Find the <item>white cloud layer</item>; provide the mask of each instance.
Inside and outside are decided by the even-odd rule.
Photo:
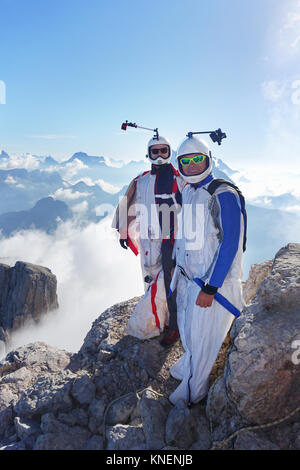
[[[20,168],[28,170],[35,170],[39,168],[39,166],[40,162],[34,156],[30,154],[20,155],[13,154],[8,156],[10,157],[8,158],[1,158],[0,163],[0,169],[4,170],[8,170],[16,168]]]
[[[300,173],[294,173],[285,171],[284,166],[280,173],[277,168],[273,169],[269,164],[264,167],[259,168],[253,167],[252,169],[248,168],[245,170],[240,170],[240,173],[234,175],[232,178],[239,186],[248,201],[252,201],[256,198],[265,196],[266,200],[268,196],[279,196],[286,193],[291,194],[300,199]],[[243,179],[246,175],[247,180]]]
[[[46,314],[39,325],[33,325],[13,334],[10,350],[33,341],[43,341],[54,346],[74,352],[79,349],[94,320],[107,308],[116,303],[143,294],[143,286],[139,259],[129,250],[125,250],[120,247],[116,233],[111,228],[111,218],[107,218],[97,224],[92,223],[85,228],[80,230],[70,222],[62,223],[53,236],[37,231],[30,231],[20,232],[9,238],[0,240],[0,252],[4,258],[0,258],[0,262],[12,265],[18,260],[24,261],[48,267],[57,276],[59,311]]]
[[[72,189],[70,188],[59,188],[56,192],[50,195],[51,196],[56,199],[65,200],[75,200],[84,197],[89,197],[91,194],[87,192],[72,191]]]

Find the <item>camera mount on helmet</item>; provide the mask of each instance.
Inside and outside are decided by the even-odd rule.
[[[195,134],[209,134],[213,142],[217,142],[220,146],[222,142],[222,139],[226,138],[227,136],[225,133],[224,134],[220,128],[214,131],[210,131],[192,132],[188,132],[187,137],[191,137]]]
[[[125,131],[127,130],[127,127],[132,127],[147,130],[154,132],[154,137],[152,138],[159,140],[159,137],[158,128],[153,129],[140,126],[135,123],[128,122],[128,120],[127,120],[121,125],[121,129]]]

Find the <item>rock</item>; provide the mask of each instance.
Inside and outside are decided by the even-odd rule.
[[[23,420],[19,417],[15,417],[14,422],[15,427],[17,436],[20,440],[33,436],[37,436],[41,431],[41,429],[38,423],[32,420]]]
[[[43,435],[38,438],[33,449],[40,450],[61,450],[65,449],[74,450],[80,450],[85,443],[90,438],[90,433],[86,427],[76,426],[69,426],[58,420],[52,412],[43,415],[41,419],[41,428]]]
[[[299,449],[299,414],[291,414],[300,402],[300,381],[297,345],[300,340],[299,295],[300,263],[300,245],[289,244],[278,252],[273,261],[254,267],[246,290],[253,301],[244,310],[240,318],[234,321],[230,334],[225,340],[210,376],[210,386],[207,401],[188,408],[182,403],[172,406],[167,399],[179,383],[169,375],[169,369],[183,353],[180,341],[167,350],[160,345],[160,337],[144,341],[128,336],[124,331],[129,317],[139,299],[135,298],[107,309],[93,324],[79,352],[73,355],[39,342],[31,344],[10,352],[0,364],[0,427],[1,449],[119,450],[172,449],[204,450],[212,448],[238,430],[239,434],[221,448],[228,449]],[[262,430],[246,430],[249,426],[268,423],[285,416],[289,419]]]
[[[265,278],[269,273],[273,264],[273,260],[269,260],[262,263],[258,264],[251,265],[249,275],[247,281],[243,282],[243,296],[246,303],[248,305],[255,296],[260,285]]]
[[[95,363],[98,355],[102,350],[109,353],[113,352],[112,346],[123,336],[126,320],[130,315],[131,311],[139,301],[139,298],[135,298],[125,302],[119,303],[103,312],[101,316],[93,322],[92,327],[88,333],[78,354],[84,365],[88,363]]]
[[[38,377],[46,372],[49,373],[65,369],[69,364],[71,354],[52,347],[41,342],[37,342],[10,352],[0,364],[0,436],[8,430],[13,424],[14,413],[13,406],[17,404],[21,397],[24,391],[34,384]]]
[[[55,417],[54,413],[50,412],[45,414],[41,417],[41,430],[43,434],[37,440],[34,446],[34,450],[64,450],[65,448],[69,450],[80,450],[83,446],[90,436],[90,433],[86,427],[76,426],[70,426],[60,421]]]
[[[19,441],[19,442],[14,443],[6,445],[7,446],[0,447],[0,450],[10,450],[14,451],[19,450],[26,450],[26,446],[24,442],[23,441]]]
[[[18,329],[25,324],[28,320],[39,321],[42,315],[50,311],[58,308],[57,293],[56,294],[57,284],[56,277],[48,268],[18,261],[13,268],[0,263],[0,327],[7,332]]]
[[[294,243],[290,243],[276,254],[271,270],[269,274],[262,283],[258,292],[260,303],[265,310],[270,311],[278,310],[293,311],[299,307],[300,299],[300,255],[299,248],[300,244]]]
[[[212,404],[212,418],[219,432],[222,427],[222,438],[229,435],[233,432],[250,424],[266,424],[288,416],[300,404],[300,381],[299,366],[294,359],[292,344],[299,339],[300,325],[299,307],[300,277],[300,244],[289,244],[277,253],[269,273],[262,282],[252,303],[244,310],[240,321],[235,322],[235,327],[232,331],[233,346],[227,357],[223,378],[215,388],[209,392],[210,400]],[[293,423],[298,418],[296,416],[286,421],[285,440],[284,448],[288,448],[288,442],[294,442]],[[276,432],[271,428],[267,432],[267,440],[272,436],[271,442],[276,446],[281,448]],[[237,445],[246,446],[246,436]],[[214,431],[214,441],[216,437],[216,431]]]
[[[62,412],[71,411],[73,405],[72,400],[70,395],[72,383],[77,376],[68,371],[61,371],[54,374],[47,374],[38,378],[36,382],[24,392],[14,408],[15,413],[19,416],[24,417],[31,417],[37,415],[41,415],[51,411],[56,412]]]
[[[299,432],[294,442],[294,449],[299,450],[300,450],[300,432]]]
[[[47,372],[55,372],[67,368],[70,362],[71,353],[64,351],[41,342],[35,342],[19,348],[7,354],[5,360],[0,363],[0,377],[12,372],[22,367],[24,367],[32,373],[36,370],[39,374],[44,371]]]
[[[104,449],[103,444],[103,439],[101,436],[93,435],[84,445],[81,450],[102,450]]]
[[[142,427],[138,427],[126,425],[117,425],[112,427],[108,427],[106,433],[107,445],[106,449],[109,450],[147,450],[146,442]]]
[[[2,344],[4,345],[0,345],[1,346],[0,353],[0,358],[2,357],[3,353],[4,351],[5,353],[5,343],[7,343],[9,338],[9,336],[7,332],[1,327],[0,328],[0,342],[4,343]]]
[[[162,449],[165,445],[165,426],[167,418],[171,408],[171,405],[166,398],[159,397],[150,390],[146,390],[142,396],[140,404],[140,411],[144,433],[146,438],[147,449]]]
[[[188,449],[203,438],[205,442],[210,442],[209,430],[206,418],[202,415],[200,406],[198,405],[188,409],[184,401],[179,401],[170,411],[166,424],[166,441],[167,445],[183,449]]]
[[[206,415],[208,418],[213,431],[213,441],[220,441],[224,439],[234,432],[237,429],[241,429],[244,425],[242,418],[236,414],[236,410],[233,403],[228,398],[224,376],[220,376],[214,383],[210,389],[208,394],[208,398],[206,406]]]
[[[0,436],[3,436],[8,429],[10,429],[13,423],[13,410],[11,404],[10,406],[8,401],[5,405],[4,400],[1,396],[2,394],[3,396],[3,389],[0,388],[0,395],[1,399],[2,403],[0,401]]]
[[[71,411],[72,412],[62,413],[58,413],[58,420],[63,423],[69,426],[79,425],[80,426],[85,427],[88,425],[89,417],[88,412],[85,410],[81,408],[76,408]]]
[[[96,394],[108,403],[129,393],[145,388],[151,380],[153,389],[168,395],[176,383],[175,379],[170,378],[169,369],[182,353],[181,344],[167,352],[159,343],[160,337],[147,341],[141,341],[126,334],[124,330],[131,313],[139,299],[135,298],[127,302],[122,302],[107,310],[94,322],[90,331],[86,337],[83,345],[76,356],[76,367],[75,371],[84,368],[94,375],[94,382],[96,386]]]
[[[33,450],[81,450],[85,443],[89,439],[89,434],[87,430],[83,428],[77,427],[71,427],[61,432],[41,434],[36,441]]]
[[[283,417],[293,410],[296,404],[300,402],[300,377],[297,365],[293,364],[291,346],[295,338],[295,331],[300,331],[300,318],[298,312],[285,312],[284,316],[277,312],[271,312],[261,318],[258,314],[253,320],[244,326],[234,341],[234,348],[228,357],[228,372],[226,380],[226,385],[228,397],[234,403],[242,417],[251,423],[263,424]]]
[[[90,403],[88,411],[89,413],[89,428],[93,433],[97,433],[102,434],[102,430],[104,414],[106,408],[106,404],[103,400],[99,400],[95,399]]]
[[[88,405],[93,399],[95,395],[96,388],[94,384],[91,380],[89,376],[86,374],[75,380],[72,386],[71,393],[74,398],[82,405]]]
[[[49,413],[45,413],[41,418],[41,429],[42,433],[46,434],[49,433],[56,433],[68,431],[69,427],[69,426],[65,424],[60,422],[55,416],[54,413],[50,412]]]
[[[195,424],[195,430],[194,434],[197,441],[190,447],[190,450],[207,450],[211,448],[212,440],[208,421],[206,416],[202,410],[196,406],[192,412],[194,418]]]
[[[234,449],[237,450],[281,450],[278,446],[269,441],[266,437],[261,436],[254,432],[249,430],[244,432],[237,436],[236,440],[234,444]]]
[[[130,420],[133,413],[138,405],[138,399],[136,394],[131,393],[123,398],[112,404],[108,410],[106,417],[106,424],[112,426],[116,424],[128,424]]]

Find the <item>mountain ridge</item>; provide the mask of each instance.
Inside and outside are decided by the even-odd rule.
[[[124,331],[127,321],[140,298],[134,298],[114,305],[103,312],[94,322],[78,352],[73,354],[41,342],[31,343],[9,352],[4,360],[0,362],[0,449],[5,450],[172,450],[206,450],[211,449],[254,450],[299,450],[300,377],[296,357],[291,348],[300,332],[299,302],[300,244],[291,243],[279,250],[272,261],[255,266],[253,274],[243,286],[248,303],[241,315],[234,323],[220,351],[210,376],[209,392],[205,400],[188,408],[183,401],[172,406],[167,397],[177,387],[178,381],[169,376],[169,368],[181,357],[183,350],[179,341],[168,351],[159,344],[160,337],[142,341],[128,335]],[[285,272],[284,283],[280,275]]]

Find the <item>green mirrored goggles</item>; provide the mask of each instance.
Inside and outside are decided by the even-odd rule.
[[[180,158],[180,163],[184,166],[188,166],[191,162],[192,161],[196,164],[203,162],[207,156],[203,154],[198,154],[200,155],[195,155],[195,156],[191,158],[187,157],[184,157]]]

